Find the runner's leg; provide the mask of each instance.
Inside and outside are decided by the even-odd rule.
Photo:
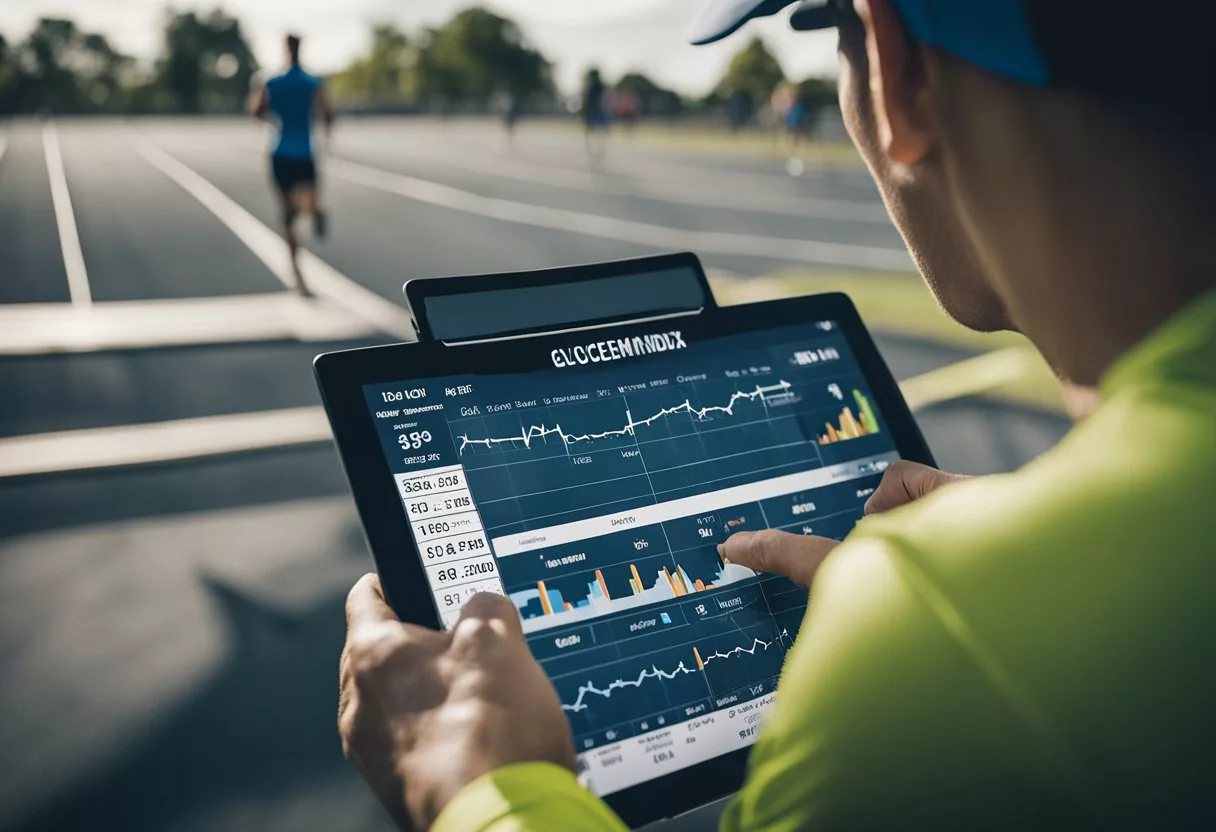
[[[283,225],[283,237],[287,244],[292,274],[296,282],[296,291],[305,296],[309,294],[302,277],[298,262],[298,240],[294,228],[294,224],[298,211],[295,201],[295,192],[297,188],[296,174],[289,161],[277,156],[271,156],[271,169],[276,193],[278,197]]]
[[[319,187],[314,182],[302,185],[297,190],[298,195],[297,208],[302,213],[307,213],[312,215],[314,236],[318,239],[323,239],[326,233],[327,217],[320,205]]]
[[[298,263],[298,252],[299,244],[294,224],[299,212],[297,200],[298,188],[294,188],[282,195],[282,201],[284,221],[284,238],[287,242],[293,275],[296,281],[296,291],[303,296],[307,297],[311,294],[304,282]]]
[[[315,159],[308,159],[301,162],[300,166],[298,186],[299,194],[297,204],[298,210],[311,214],[313,223],[313,232],[316,239],[321,240],[325,238],[327,230],[327,216],[320,204],[320,192]]]

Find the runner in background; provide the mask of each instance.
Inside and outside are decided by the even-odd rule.
[[[581,110],[583,119],[587,152],[595,160],[601,160],[606,152],[608,132],[611,117],[610,112],[609,94],[598,69],[593,68],[589,70],[586,76],[582,93]]]
[[[288,245],[297,290],[303,297],[311,296],[298,266],[298,240],[294,226],[295,219],[302,212],[312,214],[314,237],[322,240],[326,234],[327,216],[321,208],[311,126],[317,118],[323,121],[328,136],[332,128],[333,111],[325,92],[323,80],[304,71],[300,63],[300,37],[288,34],[285,42],[289,63],[287,71],[269,80],[255,96],[251,109],[256,118],[275,123],[279,132],[270,158],[273,176],[282,207],[285,239]]]
[[[771,121],[769,125],[779,146],[783,143],[783,135],[790,131],[789,118],[797,103],[797,90],[793,84],[783,81],[775,87],[770,96],[769,106],[771,111]]]
[[[510,89],[504,89],[495,94],[492,105],[493,110],[498,114],[502,122],[508,145],[514,147],[515,131],[522,109],[519,99]]]
[[[612,93],[613,109],[613,118],[615,122],[621,125],[626,134],[631,134],[641,116],[641,102],[638,94],[630,90],[622,90],[618,89]]]

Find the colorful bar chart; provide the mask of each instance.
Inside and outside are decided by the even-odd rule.
[[[718,562],[716,572],[710,581],[691,577],[685,568],[668,557],[650,559],[648,569],[653,569],[654,578],[648,582],[636,563],[597,569],[580,582],[577,591],[582,597],[566,597],[562,590],[548,585],[543,580],[537,581],[534,588],[523,589],[509,594],[524,619],[552,618],[554,625],[570,620],[594,617],[630,608],[672,599],[717,588],[733,582],[753,577],[755,573],[746,567]],[[611,579],[605,576],[606,571],[615,571],[618,575]],[[617,592],[610,591],[610,586],[616,586]],[[629,576],[623,581],[621,571]],[[571,581],[567,579],[567,592]]]
[[[847,406],[842,409],[838,417],[839,424],[825,423],[826,432],[818,436],[818,444],[825,445],[880,433],[878,420],[870,403],[861,391],[854,389],[852,393],[858,410],[858,415],[854,415],[853,410]]]

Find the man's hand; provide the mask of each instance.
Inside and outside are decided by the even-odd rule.
[[[508,599],[492,594],[477,595],[466,604],[455,627],[447,633],[401,623],[384,600],[377,576],[368,574],[355,585],[347,600],[348,633],[340,668],[341,684],[338,725],[345,752],[402,829],[426,829],[457,792],[478,777],[512,762],[545,761],[575,769],[572,738],[554,688],[525,643],[518,612]]]
[[[805,588],[809,587],[819,566],[838,542],[824,537],[798,535],[774,530],[738,532],[719,545],[719,553],[724,559],[763,572],[783,575]],[[865,506],[865,514],[882,513],[918,499],[942,486],[965,479],[965,476],[947,473],[921,464],[897,460],[886,471],[878,487]]]
[[[269,95],[265,86],[263,85],[251,93],[247,109],[251,115],[260,120],[268,120],[269,112]]]
[[[914,501],[945,485],[967,479],[964,475],[951,474],[922,464],[902,460],[898,460],[888,467],[877,489],[865,504],[864,510],[867,515],[883,513]]]
[[[838,542],[827,538],[801,535],[769,529],[755,532],[736,532],[718,547],[719,554],[727,561],[749,567],[757,571],[783,575],[804,588],[808,588],[819,566]]]

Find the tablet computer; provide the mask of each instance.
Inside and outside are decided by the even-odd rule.
[[[894,381],[846,295],[826,294],[526,337],[457,344],[430,341],[325,354],[314,362],[322,395],[388,601],[403,620],[448,628],[469,596],[484,591],[506,594],[519,610],[531,650],[551,677],[571,726],[584,782],[633,826],[680,813],[735,791],[807,604],[807,594],[789,581],[720,562],[715,546],[735,531],[768,528],[841,538],[853,527],[886,467],[897,458],[933,462]]]

